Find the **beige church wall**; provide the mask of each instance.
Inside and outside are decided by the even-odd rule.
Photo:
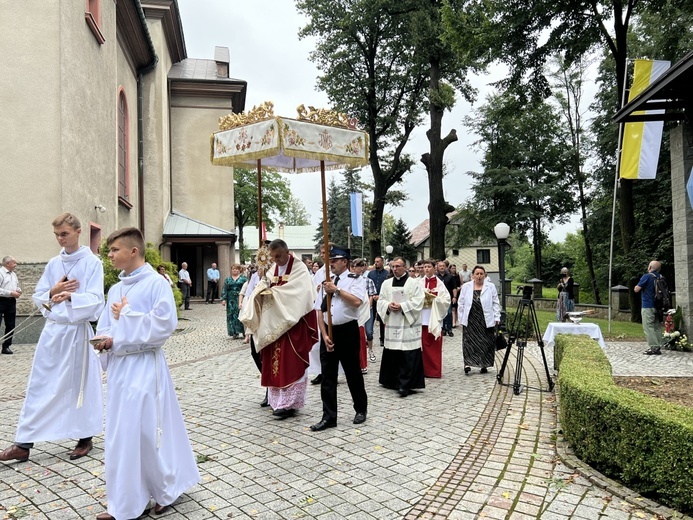
[[[147,19],[149,30],[159,60],[155,68],[143,78],[144,147],[144,166],[145,240],[158,247],[161,243],[165,220],[170,211],[170,163],[168,93],[167,76],[172,64],[160,19]]]
[[[0,105],[3,109],[0,119],[0,182],[3,205],[4,224],[0,239],[0,258],[11,254],[20,262],[44,262],[58,250],[49,222],[60,212],[62,189],[60,171],[60,91],[58,87],[60,70],[59,9],[57,2],[46,3],[35,0],[23,2],[0,2],[0,19],[2,23],[0,34],[0,54],[2,58],[2,73],[0,77]]]
[[[231,112],[230,101],[200,98],[175,97],[172,101],[171,115],[172,129],[172,166],[174,182],[173,205],[175,209],[190,217],[226,230],[234,230],[233,201],[233,169],[229,167],[212,166],[210,159],[210,134],[218,129],[218,118]]]
[[[60,96],[61,143],[60,164],[62,191],[62,209],[77,214],[83,222],[82,245],[89,245],[88,222],[93,221],[103,226],[105,234],[115,224],[114,191],[117,187],[114,183],[117,139],[115,91],[116,87],[116,70],[114,66],[119,46],[116,37],[116,5],[112,2],[101,2],[100,28],[106,42],[102,44],[98,42],[85,21],[85,2],[60,2],[60,78],[59,82]],[[104,205],[108,211],[102,215],[94,208],[99,204]]]
[[[119,42],[116,59],[117,66],[116,79],[112,98],[116,113],[116,119],[113,123],[117,125],[118,99],[120,88],[125,94],[127,103],[129,120],[128,119],[129,139],[128,147],[129,157],[129,201],[133,208],[129,208],[118,203],[118,155],[117,142],[112,166],[113,172],[109,194],[109,210],[106,214],[109,218],[108,231],[104,231],[104,238],[112,231],[124,227],[138,227],[139,223],[138,214],[139,209],[137,184],[138,180],[138,158],[137,83],[136,70],[128,58],[122,44]],[[117,211],[111,212],[115,207]]]

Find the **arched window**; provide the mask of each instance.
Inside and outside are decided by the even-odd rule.
[[[128,109],[126,97],[124,92],[121,87],[118,97],[118,153],[118,197],[120,202],[127,207],[133,207],[129,201],[130,197],[129,154],[129,122]]]

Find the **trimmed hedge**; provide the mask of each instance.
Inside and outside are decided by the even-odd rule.
[[[556,359],[560,369],[558,381],[561,395],[560,416],[563,435],[579,458],[604,474],[618,479],[632,489],[685,513],[693,512],[693,409],[674,404],[614,385],[610,363],[596,341],[581,336],[556,335]]]

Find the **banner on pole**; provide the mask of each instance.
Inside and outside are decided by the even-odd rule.
[[[352,236],[362,237],[363,235],[362,201],[362,193],[358,192],[350,193],[351,219]]]
[[[663,131],[663,121],[649,121],[647,122],[638,122],[626,123],[624,127],[620,166],[619,178],[628,179],[655,179]],[[632,100],[644,90],[670,67],[670,61],[634,60],[634,75],[628,101]],[[664,110],[650,110],[643,113],[656,114],[664,113]]]

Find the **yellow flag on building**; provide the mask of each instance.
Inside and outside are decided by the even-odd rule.
[[[655,179],[663,129],[663,121],[649,121],[647,122],[629,122],[624,125],[619,176],[624,179]],[[629,94],[628,101],[632,100],[644,90],[670,67],[670,61],[634,60],[634,72],[633,83]],[[634,112],[634,114],[661,114],[665,110],[650,110],[646,111]]]

